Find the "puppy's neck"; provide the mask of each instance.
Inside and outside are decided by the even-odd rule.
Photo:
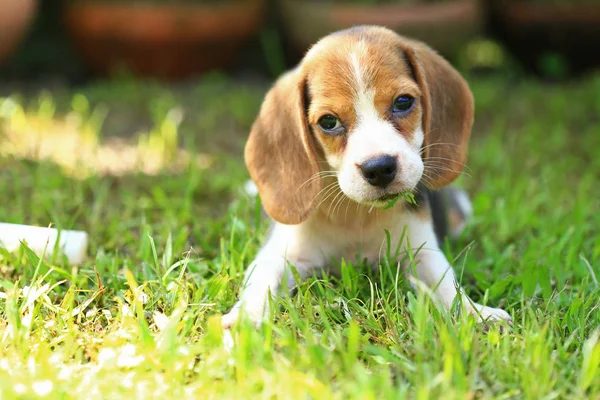
[[[314,223],[321,224],[325,222],[338,228],[351,230],[368,228],[376,226],[385,226],[395,221],[397,217],[408,211],[405,206],[399,203],[393,207],[385,210],[381,208],[358,203],[348,197],[338,190],[325,199],[321,201],[311,218]]]

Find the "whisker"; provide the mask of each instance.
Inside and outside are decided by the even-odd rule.
[[[436,170],[431,172],[440,171],[445,171],[455,173],[457,174],[466,176],[470,178],[473,177],[468,172],[457,170],[451,169],[453,168],[448,168],[444,166],[437,164],[431,164],[425,165],[424,163],[424,169],[431,168],[435,169]]]
[[[419,155],[422,155],[425,151],[426,150],[431,148],[435,146],[441,146],[460,147],[460,145],[455,143],[441,142],[433,142],[435,143],[431,143],[421,148]]]
[[[421,195],[424,193],[417,187],[416,186],[413,190],[414,194]]]
[[[327,185],[319,191],[315,197],[316,198],[320,196],[325,190],[329,189],[337,184],[337,182],[333,182]]]
[[[447,164],[441,162],[435,161],[425,160],[424,165],[425,166],[436,167],[442,167],[449,168],[447,165]],[[459,172],[459,170],[458,170],[450,169],[455,172]]]
[[[344,197],[345,196],[338,196],[337,195],[336,200],[331,212],[331,216],[332,218],[335,217],[336,212],[336,208],[337,208],[341,201],[343,201]]]
[[[337,209],[337,212],[334,208],[334,214],[339,211],[340,210],[342,205],[343,205],[344,201],[349,200],[349,198],[348,197],[344,195],[338,202]]]
[[[316,195],[314,199],[318,199],[319,197],[323,197],[322,198],[316,208],[320,207],[333,193],[335,193],[337,185],[337,182],[333,182],[324,188]],[[322,195],[320,194],[324,192],[326,192]]]
[[[435,186],[435,181],[439,178],[445,179],[445,178],[442,172],[438,171],[429,171],[427,174],[423,173],[422,177],[425,177],[430,180],[426,182],[428,186],[432,186],[431,185]],[[463,175],[468,178],[472,178],[470,175],[462,173],[458,173],[459,176],[463,176]]]
[[[335,185],[335,186],[331,188],[332,189],[328,191],[327,196],[324,200],[328,200],[332,197],[330,196],[334,196],[333,199],[330,200],[330,202],[329,206],[331,206],[331,204],[337,197],[341,191],[339,187],[339,185]]]
[[[458,161],[449,158],[441,157],[429,157],[424,161],[426,162],[431,160],[446,161],[457,164],[464,168],[470,169],[471,168],[467,165]]]
[[[339,187],[337,181],[330,184],[320,192],[320,193],[324,191],[324,189],[328,191],[325,193],[323,198],[315,208],[319,208],[328,198],[334,194]]]
[[[348,211],[348,209],[351,203],[350,198],[348,198],[349,201],[347,202],[346,211],[345,209],[344,221],[348,220],[347,219]]]
[[[337,176],[337,173],[334,171],[319,171],[310,177],[296,189],[298,191],[304,187],[304,186],[313,181],[320,178],[330,177]]]
[[[320,208],[323,203],[331,198],[331,196],[337,196],[338,191],[337,193],[335,190],[329,193],[326,198],[323,199],[316,208]],[[331,206],[331,203],[330,204]]]
[[[432,186],[432,179],[434,178],[425,173],[425,170],[421,178],[424,182],[425,182],[426,186]]]
[[[344,195],[342,191],[340,191],[334,198],[332,202],[329,206],[326,214],[329,219],[330,215],[332,219],[333,218],[333,214],[330,214],[331,208],[332,210],[332,205],[336,204],[339,197]]]

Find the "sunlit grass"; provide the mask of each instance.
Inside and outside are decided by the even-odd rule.
[[[68,175],[81,178],[90,174],[105,175],[121,175],[139,172],[150,175],[155,175],[167,169],[179,173],[191,162],[195,162],[201,168],[208,168],[212,162],[209,154],[198,154],[193,157],[189,151],[179,148],[178,130],[181,119],[181,111],[175,108],[168,111],[149,132],[136,132],[137,143],[114,137],[102,142],[100,136],[103,121],[106,117],[107,110],[103,107],[98,107],[90,112],[88,100],[81,94],[74,94],[72,102],[72,109],[64,115],[57,116],[52,98],[48,93],[39,97],[39,108],[35,110],[27,110],[12,98],[0,99],[0,122],[3,121],[1,155],[37,161],[51,161],[61,166]]]
[[[281,299],[273,309],[275,321],[258,329],[243,324],[232,332],[236,344],[230,353],[224,348],[219,316],[233,304],[246,267],[265,237],[268,221],[263,220],[257,200],[240,192],[247,177],[240,152],[244,137],[230,132],[246,130],[265,90],[233,87],[208,81],[186,91],[136,83],[90,88],[63,96],[44,94],[30,102],[16,96],[1,100],[4,139],[0,143],[0,221],[46,225],[87,230],[91,239],[89,260],[80,267],[69,266],[59,255],[44,261],[24,247],[14,255],[0,249],[0,397],[5,398],[388,398],[499,399],[600,398],[599,296],[600,254],[600,79],[594,78],[554,87],[533,82],[511,83],[496,79],[473,80],[478,115],[470,152],[470,174],[459,181],[473,196],[476,216],[461,239],[444,247],[473,300],[504,307],[514,317],[514,327],[506,332],[482,330],[472,318],[439,312],[425,295],[414,293],[397,273],[396,265],[383,257],[379,274],[371,274],[358,260],[341,260],[344,274],[338,279],[327,276],[304,283],[294,297]],[[124,117],[122,100],[131,105],[130,115],[145,115],[145,123],[126,125],[134,131],[118,140],[140,159],[155,158],[162,164],[150,172],[138,163],[115,174],[101,167],[102,149],[113,141],[114,120]],[[110,163],[127,164],[120,152]],[[201,153],[206,163],[191,162]],[[83,164],[86,174],[72,173]],[[188,100],[201,96],[202,106]],[[147,93],[162,99],[158,106]]]

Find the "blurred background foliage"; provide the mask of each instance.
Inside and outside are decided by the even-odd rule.
[[[577,81],[584,88],[597,81],[596,69],[600,66],[600,2],[593,0],[560,1],[552,0],[215,0],[0,0],[0,118],[3,141],[0,152],[32,159],[49,158],[66,167],[83,164],[102,173],[119,174],[135,168],[151,174],[168,165],[189,159],[198,150],[202,156],[220,151],[240,157],[246,137],[267,88],[278,75],[296,64],[310,45],[329,32],[359,24],[381,24],[405,35],[425,41],[451,61],[470,81],[479,104],[486,103],[479,87],[490,84],[511,99],[511,86],[537,84],[550,90],[552,83]],[[478,109],[478,119],[488,111],[497,108],[497,103]],[[207,167],[210,163],[204,159],[197,162]]]
[[[3,9],[22,8],[29,1],[38,6],[19,43],[0,62],[0,75],[4,90],[17,82],[20,89],[32,83],[37,86],[78,85],[104,75],[134,74],[176,80],[192,78],[215,69],[225,70],[229,75],[267,79],[272,78],[298,62],[309,43],[330,31],[359,23],[378,23],[392,27],[401,33],[423,39],[439,50],[462,70],[480,73],[492,71],[512,75],[534,74],[545,79],[566,79],[596,69],[600,62],[600,3],[595,0],[272,0],[44,0],[0,0]]]

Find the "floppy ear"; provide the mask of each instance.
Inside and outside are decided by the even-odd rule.
[[[319,168],[313,142],[308,125],[305,104],[305,92],[306,78],[299,69],[288,72],[282,76],[267,94],[261,108],[259,115],[253,125],[245,149],[245,160],[251,176],[258,188],[263,205],[267,213],[275,220],[284,224],[297,224],[303,222],[309,215],[313,209],[322,186],[321,180],[318,176]]]
[[[455,180],[461,172],[466,162],[468,147],[468,142],[474,118],[474,104],[472,94],[468,85],[459,73],[443,58],[430,48],[422,43],[414,41],[407,41],[404,50],[407,57],[413,68],[417,82],[423,91],[422,102],[423,108],[424,152],[423,156],[429,178],[427,185],[430,189],[438,189],[449,184]]]

